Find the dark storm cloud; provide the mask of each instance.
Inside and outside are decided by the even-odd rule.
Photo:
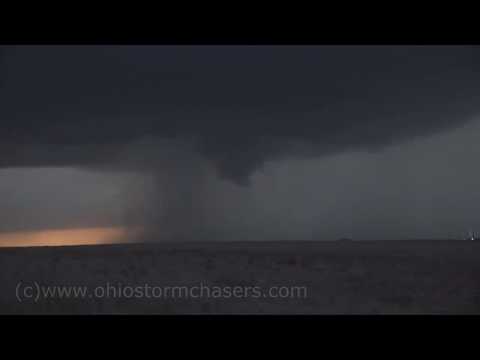
[[[351,150],[375,150],[384,146],[458,126],[480,111],[480,47],[367,47],[363,46],[277,47],[203,47],[29,46],[1,48],[0,53],[0,93],[1,143],[0,166],[95,165],[110,162],[126,145],[146,137],[191,139],[197,151],[213,162],[222,175],[239,183],[245,183],[253,171],[269,159],[287,156],[317,156]]]

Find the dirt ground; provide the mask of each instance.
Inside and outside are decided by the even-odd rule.
[[[411,241],[238,242],[232,243],[132,244],[64,247],[0,248],[0,314],[117,314],[121,313],[184,314],[473,314],[480,313],[480,242],[460,241]]]

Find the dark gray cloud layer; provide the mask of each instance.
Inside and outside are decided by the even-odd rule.
[[[31,166],[80,165],[95,166],[111,162],[130,144],[145,137],[176,138],[191,140],[197,151],[211,161],[222,175],[239,183],[245,183],[255,169],[269,159],[287,156],[314,156],[354,150],[373,150],[398,142],[456,127],[480,112],[480,48],[476,47],[364,46],[274,47],[233,47],[55,46],[2,47],[0,54],[0,163],[1,167]]]

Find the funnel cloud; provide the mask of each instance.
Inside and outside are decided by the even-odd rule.
[[[5,46],[0,48],[0,172],[15,168],[50,168],[67,167],[119,176],[126,172],[141,174],[143,180],[133,182],[122,195],[126,204],[124,221],[146,227],[142,239],[155,239],[159,231],[167,239],[220,238],[285,236],[306,238],[344,236],[339,231],[354,232],[361,237],[394,237],[401,233],[411,237],[432,235],[442,214],[435,218],[425,205],[416,218],[406,217],[405,223],[375,228],[359,219],[364,215],[370,224],[387,213],[394,217],[407,209],[395,189],[404,188],[408,198],[426,198],[435,191],[458,189],[463,180],[445,175],[435,180],[434,190],[419,185],[433,169],[440,171],[441,159],[452,159],[475,179],[480,177],[469,161],[480,148],[475,143],[467,153],[448,151],[461,147],[476,126],[480,108],[480,47],[476,46]],[[442,228],[442,233],[457,233],[465,225],[459,217],[458,221]],[[363,198],[360,193],[377,180],[378,195]],[[309,203],[303,191],[323,195],[325,202]],[[415,148],[417,160],[425,155],[425,162],[406,167],[413,160],[410,149]],[[470,201],[464,193],[461,213],[467,217]],[[362,215],[351,209],[352,203],[368,208]],[[342,168],[358,169],[353,175],[340,174]],[[395,175],[384,182],[378,181],[388,172]],[[432,224],[422,229],[422,217]],[[393,165],[386,160],[389,156],[396,161]],[[329,173],[318,171],[324,165]],[[343,182],[347,190],[338,188]]]

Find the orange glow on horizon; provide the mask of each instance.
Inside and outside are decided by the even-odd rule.
[[[0,247],[18,247],[41,246],[63,246],[86,245],[122,243],[128,241],[127,232],[126,228],[116,227],[107,227],[103,228],[84,228],[53,230],[28,231],[10,232],[0,233]]]

